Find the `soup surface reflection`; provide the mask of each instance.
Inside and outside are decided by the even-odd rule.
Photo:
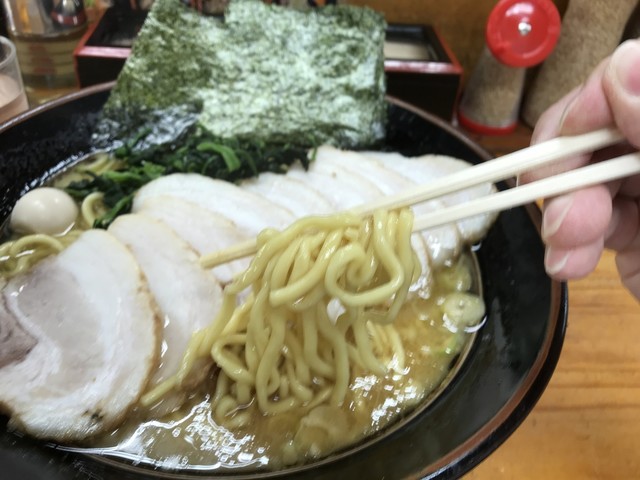
[[[346,401],[339,408],[323,405],[312,408],[302,406],[286,413],[268,416],[260,413],[254,401],[248,408],[251,413],[250,427],[225,428],[213,419],[210,391],[203,390],[193,395],[181,409],[164,418],[150,420],[134,415],[117,430],[96,440],[88,452],[129,459],[135,462],[169,469],[244,470],[275,470],[292,465],[307,463],[358,443],[408,414],[418,405],[424,406],[443,389],[463,362],[478,326],[467,328],[457,328],[446,314],[445,299],[461,291],[479,292],[476,267],[472,254],[464,254],[453,264],[436,273],[429,297],[413,296],[403,307],[394,325],[402,341],[405,353],[404,370],[397,371],[392,363],[385,377],[354,371]],[[213,378],[204,384],[212,388],[216,384]]]

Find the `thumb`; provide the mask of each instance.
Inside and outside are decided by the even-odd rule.
[[[640,40],[629,40],[620,45],[613,54],[603,76],[603,88],[608,101],[616,124],[631,144],[640,148]]]

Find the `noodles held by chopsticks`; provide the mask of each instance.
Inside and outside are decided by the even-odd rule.
[[[405,300],[411,285],[421,274],[420,264],[411,246],[413,215],[409,208],[390,212],[379,210],[366,219],[350,214],[303,218],[282,232],[266,229],[257,238],[258,251],[247,270],[226,287],[223,305],[216,319],[205,329],[195,333],[185,354],[180,372],[147,393],[141,401],[144,406],[152,405],[172,389],[182,387],[200,358],[210,357],[220,369],[212,402],[215,420],[235,426],[242,425],[250,418],[241,411],[256,398],[258,410],[265,414],[277,414],[302,405],[311,407],[325,403],[338,407],[344,400],[354,368],[383,376],[393,359],[395,368],[402,369],[404,354],[402,345],[392,323]],[[237,306],[239,295],[249,288],[248,296]]]

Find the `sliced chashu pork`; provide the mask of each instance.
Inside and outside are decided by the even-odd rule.
[[[342,167],[339,161],[335,163],[320,159],[318,154],[315,161],[311,163],[308,172],[296,167],[289,170],[288,175],[293,175],[311,188],[321,185],[319,189],[334,205],[336,211],[345,210],[354,207],[359,207],[379,198],[384,194],[382,189],[364,175]],[[412,236],[412,245],[420,262],[423,274],[416,283],[412,286],[412,290],[419,289],[426,290],[430,284],[432,279],[428,246],[422,236],[418,234]],[[319,154],[324,146],[317,150]]]
[[[384,167],[399,173],[416,184],[426,184],[435,180],[468,168],[472,165],[463,160],[447,156],[430,154],[417,157],[405,157],[397,153],[377,152],[365,152],[364,154],[381,162]],[[465,243],[473,243],[483,238],[496,217],[496,213],[488,213],[460,220],[456,223]],[[490,183],[484,183],[441,197],[442,202],[448,206],[463,203],[470,200],[491,194],[496,190],[494,185]]]
[[[244,190],[233,184],[225,181],[213,179],[197,174],[173,174],[156,179],[142,187],[135,196],[132,210],[137,213],[148,199],[155,196],[170,196],[193,202],[234,222],[243,234],[254,237],[265,228],[269,227],[283,229],[293,222],[295,218],[291,211],[273,203],[254,193]]]
[[[138,210],[139,213],[159,220],[168,226],[195,250],[202,255],[228,248],[247,240],[249,236],[242,233],[232,221],[220,215],[207,210],[192,202],[169,196],[154,196],[147,199]],[[249,265],[249,259],[245,258],[217,266],[211,270],[223,285],[231,282],[236,275],[244,271]]]
[[[244,189],[255,193],[264,197],[272,202],[289,210],[297,217],[301,217],[309,215],[317,215],[329,213],[336,210],[331,203],[315,188],[291,176],[266,172],[261,174],[256,178],[244,181],[240,186]]]
[[[19,326],[20,336],[32,339],[19,355],[14,349],[9,359],[4,348],[0,354],[0,404],[10,415],[12,424],[36,437],[64,441],[82,440],[117,425],[142,394],[157,365],[160,342],[160,320],[143,276],[134,258],[125,246],[105,231],[93,230],[84,233],[70,246],[60,254],[43,261],[27,273],[13,278],[3,287],[0,302],[0,332]]]
[[[357,152],[340,150],[329,146],[322,146],[317,150],[316,159],[318,164],[331,166],[336,169],[345,169],[356,175],[360,175],[373,183],[381,190],[384,195],[396,195],[414,186],[407,178],[388,168],[383,167],[380,163]],[[428,230],[420,233],[426,244],[432,264],[436,266],[441,266],[448,260],[459,254],[461,247],[461,240],[456,225],[452,224]],[[436,200],[412,206],[413,214],[417,216],[427,215],[432,212],[445,208],[441,202]]]
[[[381,189],[366,177],[349,169],[337,168],[326,162],[317,162],[317,152],[316,150],[316,159],[309,165],[309,172],[322,174],[330,177],[334,183],[334,191],[338,187],[344,187],[344,189],[353,191],[359,199],[359,203],[355,204],[346,203],[341,199],[340,206],[341,209],[363,205],[376,198],[379,198],[383,193]],[[338,194],[335,192],[325,192],[325,194],[332,195]]]
[[[146,278],[151,292],[154,297],[162,315],[163,327],[163,340],[160,364],[152,379],[152,386],[157,384],[177,373],[180,367],[182,359],[193,333],[207,326],[215,319],[222,302],[222,288],[212,273],[202,268],[199,263],[199,257],[191,247],[179,237],[168,226],[153,218],[138,214],[129,214],[117,218],[109,227],[109,231],[119,240],[131,250]]]
[[[334,208],[335,211],[343,210],[358,206],[369,201],[380,197],[381,191],[374,185],[362,177],[343,170],[338,171],[326,165],[321,165],[314,161],[310,164],[308,172],[304,170],[301,165],[295,164],[290,168],[286,175],[296,179],[322,193]]]

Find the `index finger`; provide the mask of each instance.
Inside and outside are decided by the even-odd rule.
[[[575,135],[599,129],[613,124],[613,116],[609,106],[603,84],[603,76],[611,59],[607,58],[593,71],[586,81],[544,112],[537,123],[533,133],[531,143],[534,144],[554,138],[560,135]],[[589,162],[591,155],[585,154],[568,158],[563,160],[521,175],[519,182],[527,183],[583,166]]]

